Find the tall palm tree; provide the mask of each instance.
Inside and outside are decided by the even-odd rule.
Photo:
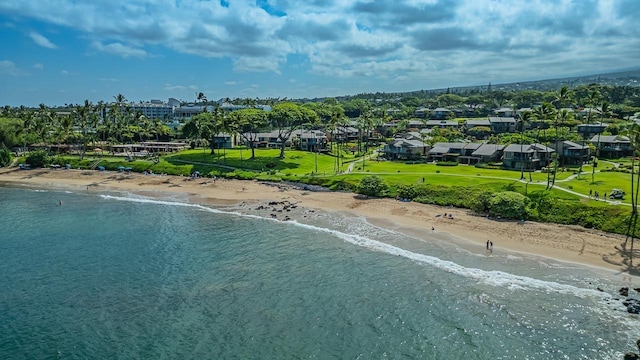
[[[599,104],[601,105],[599,110],[600,114],[600,125],[601,127],[603,122],[605,114],[607,116],[611,115],[610,114],[610,110],[609,103],[605,100],[601,100],[603,101]],[[596,165],[597,165],[597,161],[600,156],[599,150],[600,146],[600,140],[601,132],[598,132],[596,144],[596,154],[594,159],[594,163],[592,169],[592,182],[594,182]]]
[[[525,111],[521,114],[520,118],[520,122],[521,130],[520,128],[521,136],[520,142],[521,144],[520,155],[523,156],[524,152],[523,153],[524,139],[524,131],[527,123],[530,122],[533,115],[531,111]],[[524,158],[521,158],[521,175],[520,180],[523,180],[525,178],[524,173]]]
[[[29,136],[33,133],[36,127],[36,114],[31,110],[24,108],[22,105],[19,111],[19,116],[22,120],[22,125],[21,130],[23,137],[24,146],[23,148],[23,152],[27,152],[27,144]]]
[[[543,102],[541,106],[535,109],[534,110],[534,115],[537,120],[546,122],[554,118],[556,111],[552,104],[547,102]],[[547,171],[547,190],[551,189],[551,171]],[[556,164],[554,161],[554,167]],[[557,155],[557,152],[554,153]],[[539,134],[539,128],[538,131]]]
[[[35,129],[44,147],[47,147],[47,141],[54,122],[53,119],[53,113],[45,104],[41,103],[39,106],[35,124]]]
[[[631,168],[631,191],[632,213],[629,219],[625,241],[623,245],[623,249],[626,250],[627,243],[631,239],[631,243],[629,255],[629,267],[632,267],[634,242],[635,238],[635,232],[637,224],[638,212],[638,195],[640,191],[640,169],[636,176],[635,163],[636,158],[640,152],[640,125],[634,122],[628,130],[628,135],[633,150]]]
[[[564,119],[567,119],[569,112],[565,109],[560,108],[565,105],[569,102],[574,98],[574,93],[567,86],[563,86],[560,90],[556,92],[555,99],[551,102],[555,104],[557,110],[554,123],[555,130],[555,134],[554,141],[557,144],[559,140],[558,136],[558,132],[559,122]],[[556,177],[558,165],[558,158],[559,156],[556,151],[554,158],[554,163],[553,178],[551,184],[552,188],[555,184]]]

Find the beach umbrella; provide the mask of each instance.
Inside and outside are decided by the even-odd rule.
[[[98,170],[100,171],[104,171],[105,169],[105,167],[103,166],[98,166]]]
[[[130,171],[133,169],[131,167],[127,167],[123,169],[126,171]]]

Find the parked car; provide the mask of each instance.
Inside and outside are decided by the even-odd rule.
[[[612,199],[623,199],[625,192],[620,189],[613,189],[610,193],[609,198]]]

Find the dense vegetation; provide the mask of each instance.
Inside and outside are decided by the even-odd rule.
[[[91,102],[59,108],[50,108],[43,104],[34,109],[4,107],[0,114],[0,167],[11,163],[14,151],[25,162],[34,166],[69,165],[75,168],[94,168],[98,163],[108,171],[129,166],[133,171],[188,175],[196,171],[206,176],[275,181],[293,181],[323,186],[336,190],[351,190],[365,195],[396,197],[424,203],[467,208],[495,217],[573,224],[619,233],[627,232],[629,220],[637,216],[638,171],[634,158],[616,160],[622,166],[605,168],[595,176],[595,169],[587,164],[562,174],[554,161],[552,186],[540,186],[549,175],[534,172],[523,180],[519,173],[493,169],[490,164],[472,167],[444,161],[434,165],[367,161],[374,158],[372,151],[388,137],[409,129],[410,121],[415,120],[415,111],[423,107],[463,109],[465,118],[485,117],[501,106],[533,108],[519,122],[518,133],[491,135],[490,129],[480,127],[467,134],[457,130],[434,129],[426,142],[470,140],[485,138],[487,142],[501,144],[533,142],[547,144],[557,140],[584,140],[573,130],[578,123],[595,121],[608,123],[604,134],[625,134],[630,137],[636,154],[640,143],[640,129],[629,119],[640,112],[640,87],[590,85],[569,89],[565,87],[556,91],[503,91],[487,89],[469,89],[464,91],[420,92],[409,94],[365,94],[340,100],[292,101],[237,99],[228,101],[248,108],[228,113],[215,106],[213,111],[193,116],[176,129],[169,128],[163,120],[151,119],[131,112],[124,96],[118,95],[111,104]],[[342,140],[332,141],[327,154],[313,154],[285,149],[284,140],[279,150],[256,149],[255,140],[246,134],[261,131],[276,131],[283,140],[297,128],[320,129],[331,133],[347,126],[356,126],[363,135],[377,129],[378,138],[359,138],[356,144]],[[139,159],[110,156],[103,150],[111,145],[153,140],[171,141],[176,139],[187,140],[194,149],[167,156]],[[594,187],[603,189],[622,188],[628,193],[621,206],[608,205],[564,192],[560,188],[586,194]],[[214,137],[221,132],[235,134],[243,139],[247,147],[223,150]],[[592,175],[569,179],[570,175],[590,170]],[[252,107],[258,104],[272,105],[271,112]],[[562,111],[566,108],[573,109],[595,109],[586,113]],[[201,105],[211,104],[202,93],[197,98]],[[382,128],[381,124],[392,122],[395,126]],[[352,163],[352,172],[345,173]]]

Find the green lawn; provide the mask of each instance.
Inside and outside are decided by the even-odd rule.
[[[345,155],[342,171],[346,171],[350,162],[357,161],[352,173],[335,176],[335,157],[325,154],[316,154],[304,151],[286,150],[284,159],[279,159],[280,149],[256,149],[256,158],[250,160],[251,150],[236,148],[236,149],[217,150],[213,156],[208,149],[187,150],[162,157],[158,163],[150,159],[129,161],[121,157],[105,156],[101,157],[87,156],[82,160],[77,157],[66,156],[57,159],[60,164],[71,163],[73,167],[89,168],[96,159],[103,159],[100,164],[111,170],[115,170],[119,166],[132,167],[134,171],[154,170],[154,172],[189,175],[194,171],[199,171],[204,174],[217,174],[232,172],[234,168],[255,173],[267,173],[286,178],[293,177],[315,176],[327,183],[348,183],[355,186],[366,175],[379,175],[390,185],[429,184],[456,187],[473,187],[484,186],[488,188],[501,189],[512,188],[522,192],[542,191],[546,186],[547,174],[537,172],[531,173],[532,183],[526,184],[519,182],[520,171],[483,168],[463,165],[453,166],[438,166],[434,164],[367,160],[363,170],[360,156],[356,158],[350,153]],[[616,187],[630,194],[630,174],[615,172],[596,172],[595,183],[591,183],[591,167],[586,165],[582,168],[585,173],[571,180],[567,180],[577,168],[571,168],[564,172],[558,172],[555,186],[588,195],[590,190],[599,191],[602,196]],[[556,189],[550,192],[551,196],[565,199],[580,200],[577,196]],[[599,170],[611,167],[607,162],[607,166],[599,166]],[[630,203],[629,195],[622,202]],[[525,180],[529,180],[529,173],[525,173]]]
[[[581,175],[580,178],[575,178],[569,181],[565,182],[556,183],[557,186],[572,190],[588,196],[590,190],[599,192],[601,197],[603,197],[605,193],[609,194],[611,190],[615,188],[624,190],[627,194],[631,193],[631,187],[630,183],[631,179],[631,175],[627,173],[613,172],[597,172],[595,175],[595,182],[592,183],[591,173]],[[630,196],[628,195],[621,201],[627,203],[631,203]]]

